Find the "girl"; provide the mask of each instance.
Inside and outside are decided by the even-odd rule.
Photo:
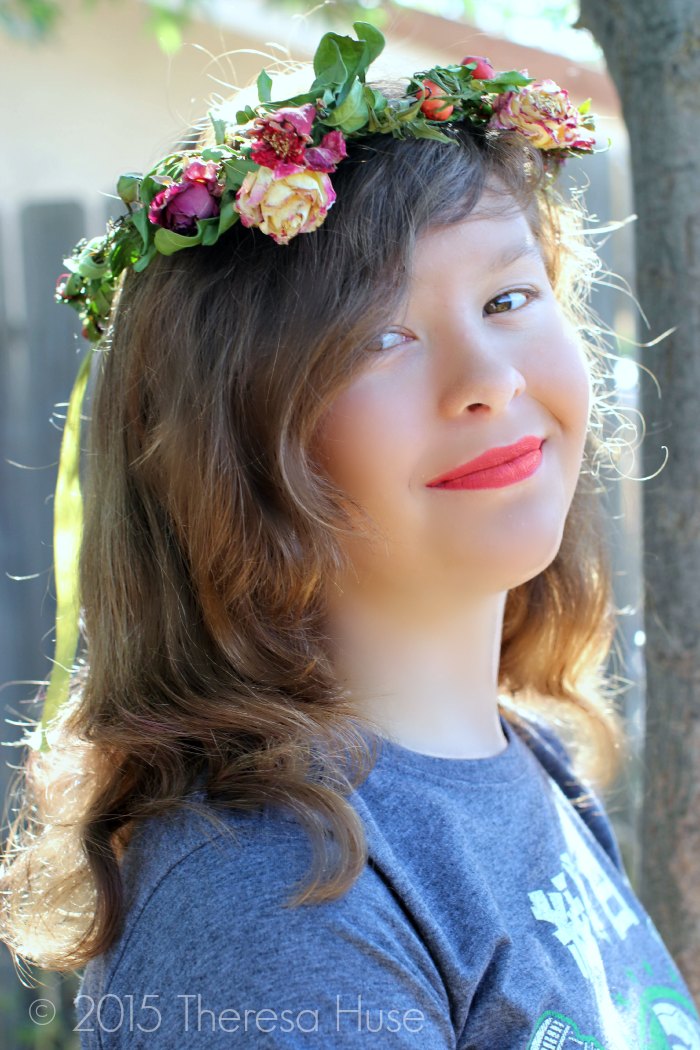
[[[699,1017],[681,976],[631,886],[596,790],[613,781],[625,737],[602,670],[615,627],[595,460],[601,453],[603,356],[587,332],[587,297],[598,260],[583,238],[583,208],[553,189],[552,164],[591,148],[590,126],[556,85],[494,70],[478,56],[401,81],[364,83],[364,70],[380,48],[377,31],[356,23],[358,39],[326,34],[313,60],[316,78],[307,92],[273,104],[265,73],[258,80],[261,106],[214,118],[177,168],[164,164],[157,178],[119,180],[130,214],[105,246],[81,246],[94,265],[65,276],[59,292],[82,310],[86,337],[102,341],[92,407],[79,583],[87,655],[51,728],[51,750],[32,752],[4,876],[4,937],[12,951],[50,969],[82,971],[75,1023],[83,1047],[409,1047],[421,1050],[700,1047]],[[117,291],[109,317],[90,282],[108,273]]]

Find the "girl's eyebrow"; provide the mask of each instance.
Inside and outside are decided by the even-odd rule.
[[[536,242],[524,241],[509,246],[494,259],[491,262],[487,268],[489,273],[504,268],[518,260],[524,257],[533,257],[542,262],[542,256],[539,247]]]

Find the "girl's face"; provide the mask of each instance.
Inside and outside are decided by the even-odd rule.
[[[418,239],[404,314],[380,334],[376,348],[367,351],[367,365],[337,397],[322,420],[317,440],[322,464],[332,479],[367,511],[381,531],[379,539],[359,534],[344,540],[355,571],[342,586],[390,603],[401,613],[412,598],[426,611],[433,602],[442,612],[473,597],[505,591],[542,572],[556,556],[580,471],[590,409],[590,377],[583,349],[554,296],[540,252],[524,213],[506,196],[503,209],[494,219],[478,208],[463,222],[428,230]],[[528,434],[544,438],[540,467],[529,477],[503,487],[456,490],[428,487],[427,482],[496,446],[512,445]]]

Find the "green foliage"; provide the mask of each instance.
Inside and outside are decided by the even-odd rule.
[[[17,38],[36,42],[51,39],[64,15],[65,0],[0,0],[0,28]],[[179,9],[173,9],[160,0],[145,0],[145,28],[155,36],[162,51],[171,55],[182,47],[183,34],[195,15],[206,12],[207,0],[180,0]],[[386,25],[389,15],[396,5],[389,0],[334,0],[333,4],[318,5],[318,15],[330,24],[339,23],[345,25],[359,18],[368,29],[364,40],[370,52],[375,45],[370,30]],[[508,0],[462,0],[461,15],[455,13],[454,3],[438,0],[413,0],[413,4],[402,4],[401,11],[407,6],[466,21],[478,26],[480,10],[488,4],[491,17],[498,15],[505,27],[520,14],[518,5]],[[578,0],[548,0],[537,13],[540,21],[556,29],[571,25],[578,14]],[[343,81],[352,68],[354,50],[348,52],[347,45],[337,44],[338,54],[334,53],[333,44],[329,42],[327,48],[345,69],[345,74],[337,67],[336,75]],[[296,15],[304,5],[298,0],[268,0],[269,6]],[[82,0],[84,9],[91,11],[107,2],[119,5],[126,0]],[[324,55],[323,64],[327,70],[328,64]],[[269,101],[261,95],[260,102]]]
[[[32,42],[42,42],[52,38],[65,15],[65,0],[2,0],[0,7],[0,27],[14,37]],[[168,55],[178,51],[182,45],[182,35],[194,16],[206,7],[206,0],[180,0],[181,6],[178,10],[172,9],[157,0],[145,0],[146,8],[145,27],[155,36],[162,51]],[[84,9],[92,11],[106,0],[82,0]],[[123,3],[123,0],[111,0],[112,4]]]

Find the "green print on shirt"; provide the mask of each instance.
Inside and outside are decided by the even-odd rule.
[[[686,996],[667,986],[655,985],[649,987],[642,993],[640,1013],[638,1020],[638,1036],[634,1043],[630,1043],[629,1050],[700,1050],[700,1019],[692,1002]],[[607,1050],[594,1036],[581,1034],[576,1022],[561,1013],[546,1011],[537,1019],[534,1033],[526,1050],[570,1050],[581,1046],[603,1050]]]
[[[595,1037],[581,1034],[575,1022],[571,1019],[562,1014],[551,1011],[546,1011],[537,1019],[535,1032],[527,1046],[527,1050],[573,1050],[582,1046],[602,1050],[607,1050]]]
[[[642,992],[638,1044],[641,1050],[700,1050],[700,1018],[693,1004],[686,996],[667,986],[650,986]]]

